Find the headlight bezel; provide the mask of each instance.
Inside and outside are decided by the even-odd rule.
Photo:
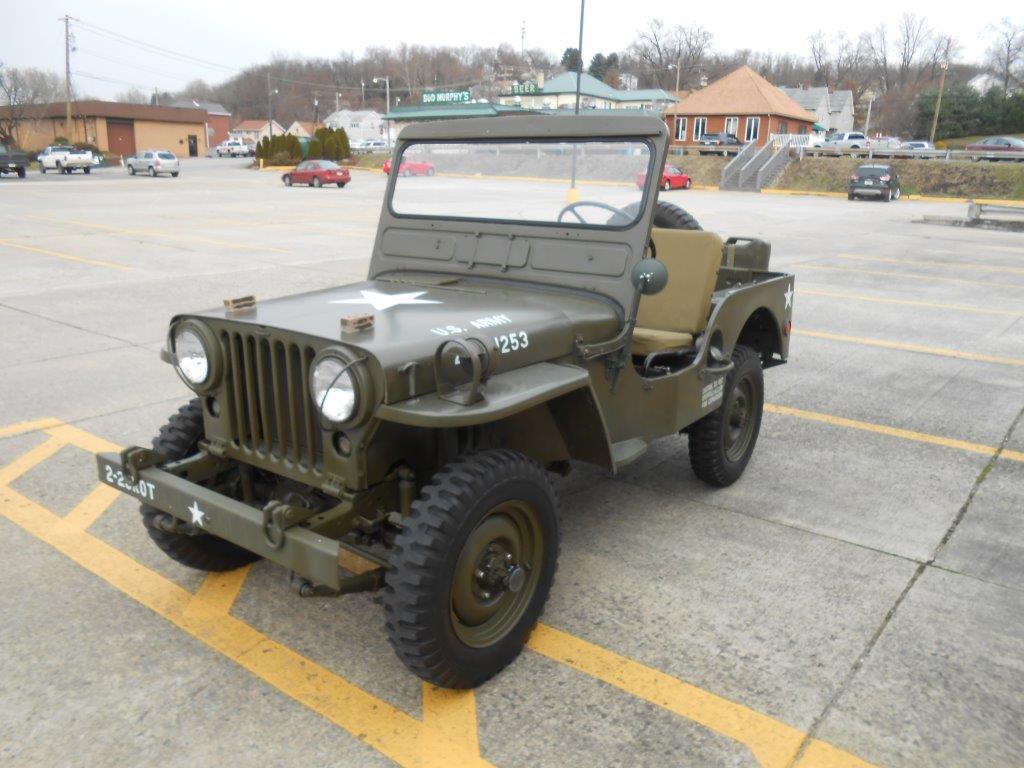
[[[320,351],[313,359],[307,373],[307,392],[322,424],[327,424],[332,429],[352,428],[366,421],[373,403],[372,380],[365,362],[366,358],[340,347],[329,347]],[[354,400],[352,411],[346,418],[339,420],[331,419],[321,411],[321,404],[316,397],[314,381],[314,374],[318,366],[328,359],[338,362],[351,380]]]
[[[171,358],[175,371],[184,384],[197,393],[208,393],[219,385],[223,370],[223,363],[216,337],[211,329],[204,324],[193,320],[183,320],[174,323],[170,326],[168,334],[168,347],[171,353]],[[176,344],[179,334],[189,331],[198,338],[206,356],[208,369],[206,378],[202,381],[197,383],[190,380],[183,372],[178,361]]]

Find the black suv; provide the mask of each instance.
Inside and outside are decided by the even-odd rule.
[[[899,178],[895,168],[891,165],[873,164],[866,164],[858,167],[850,177],[848,189],[848,199],[853,200],[858,197],[876,197],[886,202],[899,199],[901,194]]]

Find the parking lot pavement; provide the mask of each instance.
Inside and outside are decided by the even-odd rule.
[[[771,239],[773,267],[797,274],[790,364],[766,372],[768,404],[758,448],[743,480],[726,490],[709,490],[691,476],[684,438],[662,441],[614,479],[582,466],[560,483],[565,524],[560,569],[545,617],[520,660],[476,692],[440,692],[407,673],[387,646],[377,597],[300,600],[279,567],[262,562],[240,572],[208,576],[175,565],[150,545],[131,501],[96,484],[92,452],[147,441],[189,394],[157,356],[171,315],[249,293],[263,299],[361,279],[365,274],[384,187],[381,174],[356,170],[347,189],[284,188],[276,174],[248,171],[243,160],[185,160],[180,178],[129,177],[119,168],[99,169],[89,176],[0,179],[0,577],[0,734],[0,762],[19,766],[140,764],[517,765],[1008,766],[1024,755],[1024,421],[1024,243],[1017,234],[934,227],[912,222],[927,213],[949,213],[951,204],[904,201],[890,205],[828,198],[686,191],[662,196],[689,209],[708,230]]]

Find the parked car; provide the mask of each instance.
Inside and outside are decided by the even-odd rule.
[[[255,152],[255,145],[244,142],[240,140],[230,139],[220,143],[215,149],[217,157],[241,157],[254,156]]]
[[[10,145],[6,144],[0,143],[0,175],[11,173],[15,173],[19,178],[25,178],[29,162],[27,154]]]
[[[350,171],[329,160],[306,160],[298,164],[295,169],[282,175],[282,180],[287,187],[296,184],[306,184],[313,187],[320,187],[325,184],[335,184],[341,189],[351,180]]]
[[[378,152],[387,150],[387,143],[383,140],[365,140],[362,149],[367,152]]]
[[[721,145],[737,146],[743,144],[734,133],[714,133],[712,134],[703,134],[698,142],[702,145],[709,146],[723,146]]]
[[[1017,161],[1024,161],[1024,139],[1010,136],[994,136],[970,144],[965,147],[966,151],[976,153],[971,159],[978,161],[984,159],[992,161],[1002,160]]]
[[[843,149],[865,149],[871,147],[872,143],[863,132],[836,132],[826,137],[822,145],[824,148]]]
[[[167,173],[174,177],[178,177],[180,170],[180,162],[174,154],[165,150],[148,150],[126,159],[125,164],[130,175],[134,175],[139,172],[145,172],[154,177],[162,173]]]
[[[935,148],[931,141],[924,140],[910,140],[903,143],[902,149],[921,150],[934,150]]]
[[[660,188],[666,191],[673,189],[690,189],[692,185],[692,178],[677,167],[666,165],[662,173],[661,179],[659,183]],[[637,176],[636,182],[639,189],[643,189],[646,185],[646,173],[642,173]]]
[[[435,173],[435,168],[433,164],[425,161],[403,160],[399,167],[398,173],[402,176],[433,176]],[[385,160],[382,166],[382,171],[386,174],[390,174],[392,166],[391,159]]]
[[[66,145],[52,145],[45,148],[38,156],[40,172],[44,174],[49,170],[55,170],[56,172],[70,174],[75,170],[82,170],[86,175],[90,173],[93,162],[92,152],[88,150]]]
[[[848,187],[848,199],[853,200],[859,197],[876,197],[884,201],[898,200],[901,194],[899,178],[895,168],[891,165],[885,164],[866,164],[858,167],[851,176]]]

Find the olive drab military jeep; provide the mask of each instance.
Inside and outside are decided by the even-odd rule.
[[[141,500],[142,520],[155,543],[174,560],[202,570],[227,570],[264,557],[286,568],[300,596],[328,596],[382,588],[387,635],[399,657],[419,677],[445,687],[475,687],[518,656],[552,589],[559,548],[558,504],[551,477],[582,461],[615,473],[642,455],[653,440],[687,433],[691,471],[704,482],[723,487],[740,478],[756,444],[763,406],[763,369],[787,360],[794,278],[768,270],[770,245],[747,237],[721,241],[678,207],[659,202],[657,183],[667,150],[666,126],[656,118],[614,116],[561,117],[536,115],[419,124],[406,127],[397,142],[366,282],[276,299],[232,298],[219,309],[177,315],[170,324],[164,357],[196,396],[163,426],[152,445],[97,456],[100,479]],[[406,162],[430,163],[435,175],[395,173]]]

